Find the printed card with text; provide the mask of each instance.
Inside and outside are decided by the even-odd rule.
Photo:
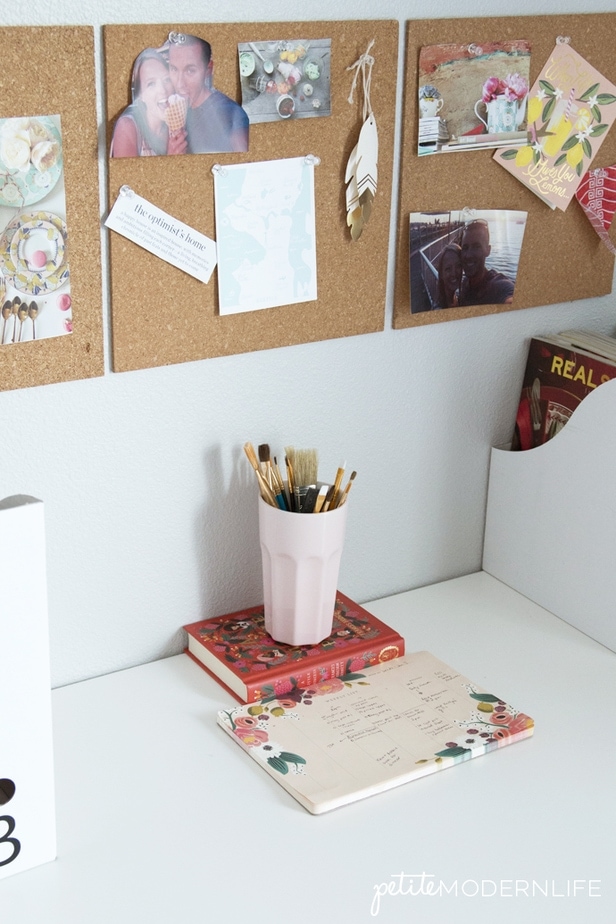
[[[105,222],[105,226],[120,234],[171,265],[207,284],[216,265],[217,251],[215,242],[191,227],[185,224],[134,192],[129,186],[123,186]]]
[[[500,147],[493,157],[549,206],[564,211],[569,204],[616,117],[616,87],[603,76],[567,43],[556,45],[529,95],[527,122],[527,143],[520,147]]]

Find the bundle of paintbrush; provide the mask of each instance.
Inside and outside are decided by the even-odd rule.
[[[315,449],[296,449],[292,447],[285,447],[285,463],[287,479],[283,480],[276,456],[271,456],[269,444],[258,445],[258,457],[251,443],[247,442],[243,447],[247,457],[256,474],[262,498],[269,504],[287,511],[299,513],[319,513],[335,509],[345,503],[357,472],[352,472],[344,488],[342,484],[345,472],[345,465],[339,466],[333,483],[323,482],[318,479],[318,455]]]

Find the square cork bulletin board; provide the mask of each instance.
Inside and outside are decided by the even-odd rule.
[[[418,155],[418,65],[420,50],[425,46],[451,43],[479,45],[492,42],[526,40],[531,44],[530,85],[531,89],[560,36],[569,37],[571,46],[610,82],[616,82],[616,14],[596,14],[408,21],[405,67],[403,140],[398,225],[393,327],[401,328],[570,301],[611,293],[615,258],[599,238],[575,198],[564,212],[551,209],[493,159],[494,149]],[[465,208],[525,210],[528,214],[512,304],[473,306],[411,312],[409,213],[460,210]],[[616,164],[616,124],[609,131],[592,164],[592,169]]]
[[[92,27],[8,27],[0,28],[2,47],[2,65],[0,75],[0,119],[60,115],[61,125],[67,235],[66,253],[70,272],[70,291],[72,303],[73,332],[65,335],[0,345],[0,389],[7,390],[102,375],[104,371],[100,247],[100,215],[98,174],[98,143],[95,102],[94,37]],[[24,213],[38,209],[38,205],[22,207]]]
[[[111,230],[109,237],[114,371],[124,371],[380,331],[384,328],[398,53],[398,23],[394,21],[352,21],[344,22],[118,25],[104,26],[107,118],[107,152],[116,118],[130,102],[130,78],[134,60],[145,47],[160,47],[174,30],[205,38],[212,46],[215,87],[239,102],[241,98],[237,45],[242,42],[331,39],[331,116],[250,124],[250,150],[244,154],[209,154],[108,159],[109,209],[123,184],[178,220],[215,240],[214,181],[211,169],[216,164],[250,163],[311,154],[321,159],[315,170],[315,195],[317,254],[317,301],[230,315],[219,315],[216,269],[207,285],[173,267]],[[358,241],[352,242],[346,223],[344,170],[362,124],[362,96],[356,90],[352,104],[348,103],[354,73],[348,70],[374,40],[371,100],[379,132],[379,183],[370,219]]]

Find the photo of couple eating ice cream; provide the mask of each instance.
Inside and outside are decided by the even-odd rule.
[[[248,151],[249,121],[247,114],[239,104],[213,87],[213,63],[211,45],[200,37],[174,33],[161,48],[145,48],[134,61],[131,84],[132,102],[121,114],[115,123],[111,145],[110,156],[115,158],[174,154],[239,152]]]

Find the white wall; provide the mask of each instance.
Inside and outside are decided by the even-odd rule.
[[[510,438],[529,336],[576,325],[614,332],[613,296],[398,331],[391,330],[395,220],[393,216],[388,302],[383,333],[121,374],[110,372],[98,379],[0,393],[0,498],[16,493],[35,495],[46,503],[52,682],[57,686],[175,653],[183,647],[182,624],[261,601],[261,584],[254,477],[241,450],[244,442],[318,447],[324,475],[344,459],[359,472],[352,494],[340,587],[360,602],[481,569],[489,448]],[[52,5],[46,0],[16,1],[3,9],[3,25],[91,24],[95,27],[99,125],[102,121],[101,25],[116,22],[169,22],[174,11],[178,22],[256,20],[289,22],[303,11],[315,19],[424,18],[428,9],[419,2],[353,0],[353,4],[320,0],[292,12],[286,2],[178,0],[172,5],[157,0],[66,0]],[[516,14],[589,12],[581,0],[557,3],[519,0]],[[477,2],[468,15],[511,15],[509,2]],[[456,0],[441,0],[439,17],[461,15]],[[105,154],[101,143],[101,216],[105,211]],[[594,1],[592,12],[613,11],[613,0]],[[105,280],[105,327],[110,311]],[[408,647],[413,648],[413,629],[408,626]],[[100,239],[106,259],[106,231]]]

